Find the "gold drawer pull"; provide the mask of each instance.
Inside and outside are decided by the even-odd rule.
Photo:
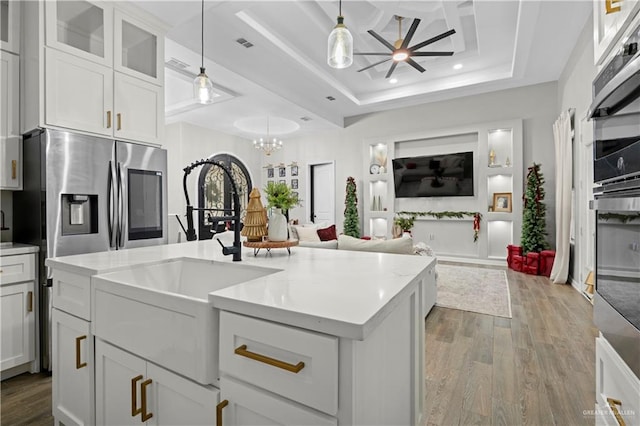
[[[106,112],[107,116],[107,128],[111,128],[112,122],[112,112],[110,111],[108,111]]]
[[[121,113],[117,113],[117,130],[121,130],[122,126],[122,120]]]
[[[11,179],[14,180],[17,178],[17,160],[12,160],[11,163],[11,171],[12,169],[11,175]]]
[[[617,421],[619,425],[620,426],[626,426],[625,422],[621,415],[620,414],[616,406],[622,406],[622,402],[619,400],[612,398],[607,398],[607,402]]]
[[[222,426],[223,423],[222,418],[222,410],[229,404],[229,400],[222,400],[216,407],[216,426]]]
[[[33,312],[33,292],[31,291],[29,291],[27,295],[28,297],[27,308],[28,312]]]
[[[142,408],[136,408],[137,402],[137,382],[143,378],[142,374],[137,376],[131,379],[131,416],[134,417],[138,414],[142,412]]]
[[[141,383],[141,397],[142,401],[141,408],[141,418],[143,422],[145,422],[153,417],[153,413],[147,413],[147,386],[152,383],[152,379],[147,379]]]
[[[235,354],[239,355],[261,362],[295,373],[300,372],[305,366],[304,362],[300,361],[295,365],[259,354],[253,352],[247,351],[247,345],[242,345],[234,350]]]
[[[79,369],[84,367],[88,365],[87,364],[86,362],[81,362],[81,341],[86,339],[88,337],[85,335],[76,338],[76,369]]]

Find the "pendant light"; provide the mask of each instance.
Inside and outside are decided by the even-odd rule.
[[[334,68],[340,69],[349,67],[353,62],[353,39],[351,34],[343,22],[344,18],[342,15],[341,4],[341,0],[339,0],[339,15],[337,18],[337,24],[328,36],[328,65]]]
[[[205,72],[204,61],[204,0],[202,0],[201,27],[201,60],[200,74],[194,79],[194,95],[196,102],[203,104],[209,104],[213,102],[214,94],[212,83]]]

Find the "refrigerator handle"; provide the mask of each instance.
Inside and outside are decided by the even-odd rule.
[[[117,197],[118,201],[118,217],[117,240],[117,247],[121,249],[124,245],[124,231],[125,226],[124,207],[124,178],[121,163],[118,163],[118,174],[117,172],[118,180],[118,187],[117,189],[118,193]]]
[[[108,213],[108,226],[109,248],[114,247],[113,240],[114,228],[115,210],[115,198],[114,175],[115,171],[113,165],[111,161],[109,161],[108,191],[107,205]]]

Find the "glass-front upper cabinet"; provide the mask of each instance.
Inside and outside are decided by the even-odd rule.
[[[104,65],[111,67],[113,62],[113,8],[107,3],[79,0],[67,0],[63,1],[45,1],[46,29],[46,41],[47,45]]]
[[[115,21],[114,28],[114,70],[160,85],[164,83],[164,67],[162,61],[164,46],[164,39],[157,30],[138,20],[117,10],[114,17]]]
[[[19,26],[20,20],[20,12],[21,2],[17,0],[0,0],[0,49],[19,54],[19,36],[20,30]]]

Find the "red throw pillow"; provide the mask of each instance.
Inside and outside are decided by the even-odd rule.
[[[337,237],[335,225],[334,225],[329,226],[329,227],[317,230],[317,233],[321,241],[324,241],[337,240]]]

